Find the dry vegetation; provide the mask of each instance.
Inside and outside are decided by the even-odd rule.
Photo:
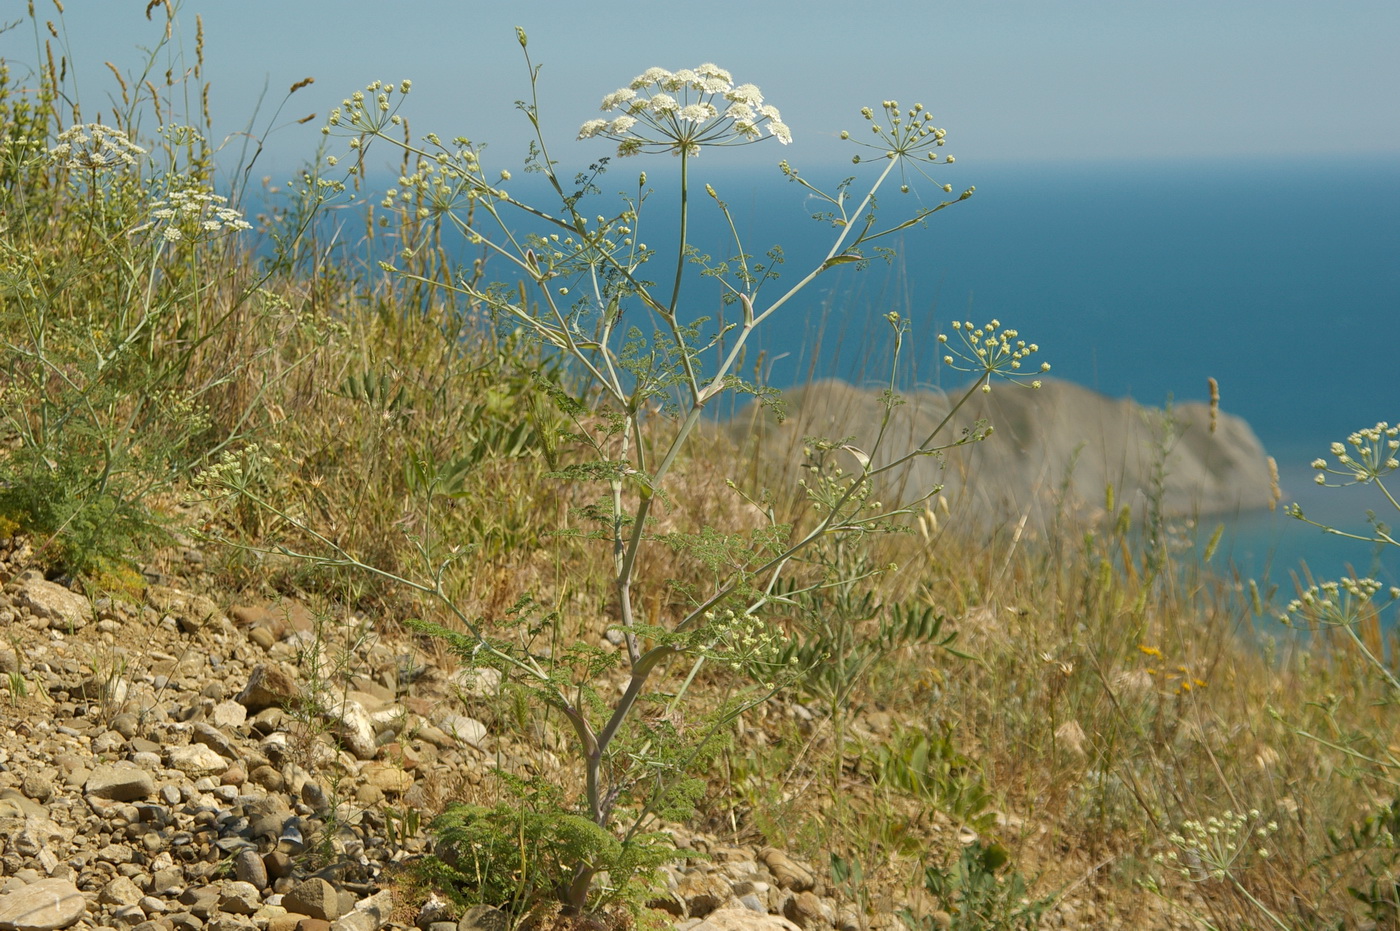
[[[924,889],[926,869],[948,869],[973,834],[1009,853],[998,882],[1024,876],[1031,902],[1081,902],[1079,920],[1116,918],[1146,927],[1189,916],[1215,928],[1397,926],[1395,694],[1344,638],[1284,629],[1246,580],[1204,570],[1191,552],[1162,564],[1133,530],[1145,516],[1111,509],[1103,524],[1056,520],[1046,532],[1024,533],[1013,520],[990,534],[956,510],[850,547],[834,543],[813,561],[846,567],[864,580],[828,590],[771,620],[811,664],[805,676],[728,727],[729,745],[709,769],[693,829],[781,846],[834,869],[832,883],[874,912],[913,904],[916,919],[951,907],[962,893]],[[444,577],[444,589],[467,616],[498,620],[524,593],[560,610],[558,637],[612,649],[598,623],[613,592],[608,555],[575,535],[583,492],[551,475],[573,453],[540,378],[568,379],[533,346],[495,330],[472,306],[446,304],[356,263],[375,242],[325,243],[301,220],[318,187],[285,192],[261,223],[261,235],[297,243],[269,262],[223,240],[162,250],[129,230],[146,205],[138,185],[99,184],[45,156],[56,129],[84,121],[56,96],[61,76],[51,71],[0,84],[4,352],[0,520],[29,546],[34,563],[106,588],[138,586],[143,547],[167,533],[201,533],[228,543],[217,571],[228,591],[296,591],[372,609],[386,626],[417,616],[453,624],[439,605],[372,576],[286,554],[323,553],[326,539],[370,564],[405,575],[423,570],[421,542],[430,538],[471,548]],[[753,516],[723,478],[757,496],[767,476],[715,437],[699,462],[684,463],[657,520],[662,528],[748,530]],[[1217,874],[1170,840],[1185,824],[1230,813],[1250,813],[1250,829],[1278,825]],[[707,579],[703,567],[681,555],[643,563],[636,586],[647,612],[662,618]],[[269,508],[208,500],[199,478],[230,453],[245,463],[244,481]],[[730,698],[738,676],[706,667],[689,688],[691,721]],[[167,146],[164,152],[191,183],[213,179],[207,145]],[[391,213],[393,235],[431,245],[435,230]],[[534,708],[521,721],[562,743],[563,721]],[[430,279],[453,271],[446,253],[425,250],[419,272]],[[800,497],[775,488],[784,523],[807,520]],[[115,126],[151,100],[135,80],[128,111],[108,117]],[[1382,657],[1389,640],[1372,617],[1362,638]],[[668,668],[660,691],[674,692],[691,667]],[[144,303],[146,315],[112,319],[113,307]],[[1001,917],[1012,927],[1023,902],[1007,902]],[[1153,859],[1175,851],[1185,875]],[[322,541],[276,515],[292,515]]]

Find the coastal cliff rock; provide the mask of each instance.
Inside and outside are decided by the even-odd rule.
[[[1049,507],[1084,513],[1103,507],[1111,483],[1117,506],[1130,505],[1140,514],[1162,464],[1162,506],[1165,516],[1184,517],[1266,507],[1272,490],[1266,453],[1247,422],[1221,411],[1213,433],[1207,404],[1185,403],[1170,407],[1169,430],[1163,409],[1146,408],[1131,400],[1110,398],[1069,382],[1047,379],[1040,391],[998,382],[989,394],[978,393],[953,415],[934,445],[949,445],[982,420],[994,428],[990,437],[937,456],[921,457],[891,473],[887,492],[913,497],[940,483],[950,506],[971,506],[993,520],[1027,512],[1045,516]],[[758,451],[769,466],[795,479],[807,436],[846,440],[883,464],[928,438],[959,396],[932,390],[909,391],[894,411],[881,448],[873,451],[883,412],[881,392],[829,379],[783,393],[788,417],[782,422],[753,404],[741,411],[727,425],[737,443]]]

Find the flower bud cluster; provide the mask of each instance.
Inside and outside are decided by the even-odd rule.
[[[1205,821],[1189,820],[1183,823],[1180,832],[1169,835],[1168,840],[1176,849],[1154,856],[1155,861],[1166,866],[1192,882],[1221,881],[1227,878],[1243,856],[1250,851],[1263,860],[1272,854],[1264,842],[1279,829],[1276,821],[1261,823],[1261,814],[1256,808],[1247,813],[1227,811],[1220,817],[1209,817]]]
[[[731,73],[710,63],[673,72],[654,67],[637,76],[630,84],[603,97],[600,110],[620,114],[610,119],[590,119],[580,127],[578,139],[601,136],[618,141],[618,155],[628,156],[650,151],[668,151],[674,154],[698,155],[703,146],[734,145],[756,142],[763,138],[763,128],[785,145],[791,141],[791,134],[776,108],[766,103],[760,90],[753,84],[733,85]]]
[[[1023,363],[1039,349],[1038,345],[1020,340],[1018,330],[1001,328],[1000,322],[994,318],[982,327],[976,327],[970,322],[953,321],[952,328],[960,338],[963,345],[950,344],[947,334],[938,334],[937,341],[951,351],[943,357],[944,363],[957,370],[973,372],[983,377],[998,375],[1023,384],[1019,379]],[[1049,363],[1041,363],[1037,371],[1044,373],[1050,370]],[[1041,388],[1041,381],[1035,380],[1028,384],[1033,388]],[[990,382],[983,384],[983,391],[990,391]]]
[[[1392,426],[1385,422],[1379,422],[1375,426],[1352,433],[1345,443],[1336,442],[1331,445],[1330,451],[1337,461],[1337,466],[1332,466],[1323,458],[1315,459],[1311,465],[1317,472],[1313,480],[1318,484],[1329,485],[1328,475],[1339,476],[1345,479],[1335,485],[1365,484],[1377,480],[1383,476],[1400,468],[1400,458],[1396,457],[1400,449],[1400,425]]]
[[[919,158],[925,161],[951,165],[955,160],[952,156],[942,156],[936,151],[945,144],[946,130],[933,125],[931,113],[920,103],[907,110],[902,109],[897,101],[887,100],[882,102],[880,110],[869,107],[862,108],[861,115],[869,124],[870,132],[878,139],[875,143],[856,141],[856,145],[877,150],[882,158]],[[840,138],[852,140],[851,132],[843,131]],[[863,156],[855,155],[852,162],[859,164]],[[951,185],[940,185],[946,193],[952,190]]]
[[[1356,623],[1365,615],[1385,608],[1400,599],[1400,587],[1388,588],[1389,601],[1379,605],[1372,603],[1384,587],[1380,581],[1368,577],[1359,579],[1349,578],[1312,585],[1298,597],[1289,602],[1279,619],[1283,624],[1291,626],[1297,621],[1309,622],[1319,626],[1342,627]]]
[[[339,106],[331,110],[322,134],[329,134],[333,127],[346,127],[362,134],[379,135],[390,125],[399,126],[404,119],[396,112],[411,89],[411,81],[403,80],[397,86],[390,82],[372,81],[364,91],[356,91]]]
[[[785,636],[754,615],[727,609],[721,612],[710,611],[704,614],[703,643],[695,649],[699,654],[716,660],[736,671],[757,666],[764,667],[773,666],[777,657],[788,644]]]

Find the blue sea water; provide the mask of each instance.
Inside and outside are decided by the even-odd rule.
[[[977,189],[974,196],[885,241],[899,252],[894,262],[875,261],[863,273],[848,265],[822,276],[759,337],[771,384],[782,387],[829,375],[859,382],[887,380],[891,343],[883,315],[893,309],[911,321],[912,334],[901,369],[901,384],[958,384],[958,374],[940,370],[933,336],[951,321],[998,319],[1038,345],[1054,376],[1149,405],[1205,399],[1210,376],[1219,382],[1223,410],[1247,419],[1280,467],[1286,502],[1297,499],[1311,516],[1350,531],[1363,531],[1368,507],[1394,525],[1400,517],[1373,489],[1317,489],[1308,464],[1357,428],[1400,420],[1400,159],[1309,159],[1302,156],[1288,163],[1175,161],[1089,164],[963,164],[938,168],[938,181]],[[831,226],[811,219],[823,204],[772,170],[710,168],[723,152],[695,160],[691,241],[718,260],[734,251],[725,224],[701,185],[708,181],[728,204],[746,252],[760,256],[776,243],[785,249],[781,279],[765,284],[758,303],[775,298],[825,253],[835,235]],[[1377,565],[1367,545],[1330,537],[1277,513],[1232,515],[1216,563],[1232,560],[1246,576],[1266,576],[1290,589],[1289,575],[1305,564],[1316,578],[1368,571],[1398,585],[1395,549]],[[617,190],[635,189],[636,170],[647,170],[653,190],[637,235],[659,251],[650,277],[666,281],[674,273],[675,219],[674,168],[661,159],[615,162],[599,184],[606,195],[584,202],[584,213],[614,213]],[[894,218],[947,197],[920,178],[907,196],[893,189],[879,197],[882,215]],[[812,175],[829,189],[852,170],[875,175],[879,165]],[[686,296],[700,307],[718,308],[713,291],[693,290]],[[1200,535],[1208,538],[1216,521],[1205,519]]]
[[[931,336],[954,319],[998,319],[1038,343],[1055,376],[1150,405],[1207,398],[1207,378],[1219,381],[1223,410],[1246,419],[1279,465],[1286,502],[1297,500],[1311,517],[1352,532],[1364,532],[1368,509],[1395,527],[1400,516],[1374,488],[1320,489],[1309,463],[1358,428],[1400,420],[1400,160],[1358,160],[1312,164],[1189,163],[958,167],[954,191],[975,183],[976,194],[899,237],[901,258],[888,267],[873,263],[863,282],[845,267],[820,289],[824,296],[801,305],[805,328],[777,328],[764,347],[772,354],[790,353],[773,368],[775,384],[800,380],[813,359],[811,330],[824,325],[814,371],[857,379],[885,372],[889,346],[879,316],[893,308],[912,320],[911,379],[949,382],[936,366]],[[1290,573],[1306,568],[1319,579],[1355,571],[1399,584],[1400,554],[1392,547],[1377,564],[1372,546],[1328,535],[1274,511],[1232,516],[1217,561],[1232,560],[1249,576],[1268,576],[1291,590]],[[773,207],[761,210],[752,231],[756,244],[784,230],[798,234],[801,215]],[[1200,533],[1208,538],[1217,521],[1205,519]],[[899,208],[897,196],[882,198],[884,209]]]

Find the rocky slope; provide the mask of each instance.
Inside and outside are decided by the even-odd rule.
[[[295,599],[259,603],[201,589],[201,553],[189,548],[158,569],[137,602],[84,594],[27,569],[22,551],[0,567],[6,582],[0,598],[0,931],[53,931],[70,928],[128,931],[369,931],[416,927],[429,931],[502,931],[504,914],[480,906],[461,914],[442,899],[405,891],[398,865],[424,852],[428,840],[402,817],[411,810],[425,823],[448,801],[482,791],[484,775],[499,759],[545,771],[559,763],[548,749],[515,737],[492,714],[490,676],[467,675],[357,616],[320,618]],[[653,903],[667,922],[688,931],[797,928],[814,931],[899,927],[892,902],[873,915],[836,896],[819,872],[768,846],[738,846],[677,828],[677,844],[701,855],[669,870],[669,891]],[[1054,926],[1107,927],[1088,893],[1064,896],[1051,920]],[[916,910],[941,921],[932,903],[916,902]],[[779,712],[800,716],[801,706],[782,706]],[[943,821],[953,844],[959,828]]]

